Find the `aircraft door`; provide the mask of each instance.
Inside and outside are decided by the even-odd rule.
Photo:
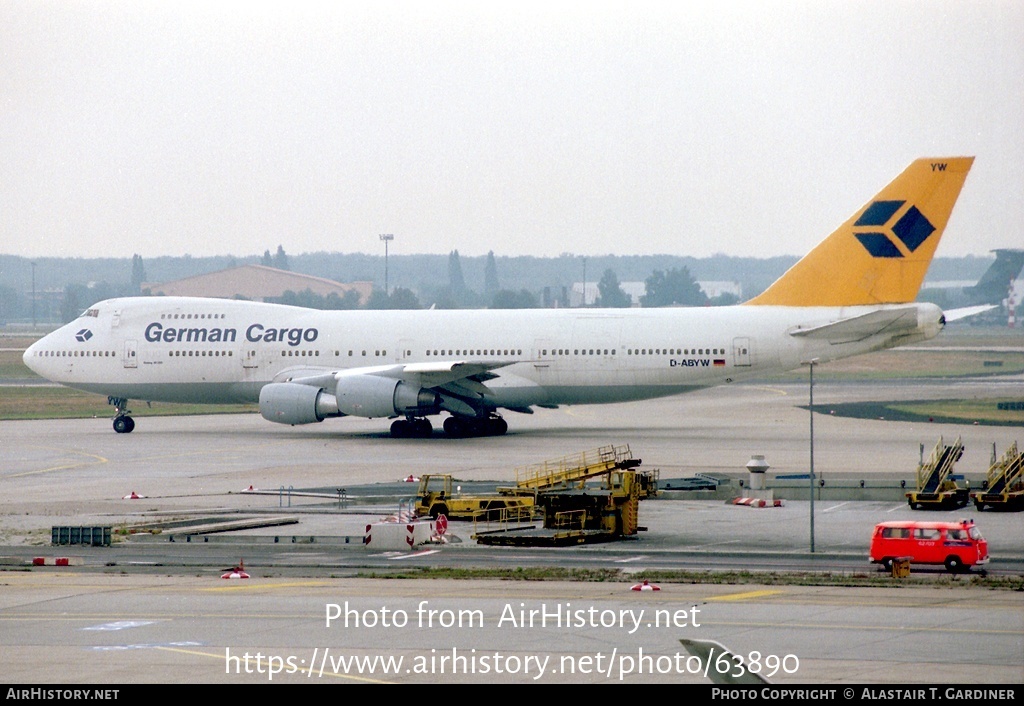
[[[395,363],[406,363],[411,362],[415,353],[414,341],[411,339],[399,339],[395,349]]]
[[[533,367],[536,372],[537,376],[536,380],[541,383],[552,384],[556,381],[556,368],[553,366],[557,358],[553,340],[539,338],[534,340],[533,351]]]
[[[244,369],[249,370],[257,368],[259,364],[258,359],[258,353],[257,349],[251,348],[249,349],[244,349],[240,351],[242,365]]]
[[[123,368],[138,368],[137,341],[133,340],[126,340],[124,345],[123,358]]]
[[[745,337],[736,337],[733,342],[733,353],[734,365],[738,367],[748,367],[752,365],[753,355],[751,338]]]
[[[552,339],[535,339],[533,355],[535,367],[547,367],[555,357],[554,345]]]

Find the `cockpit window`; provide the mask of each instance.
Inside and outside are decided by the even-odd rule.
[[[85,311],[81,314],[79,318],[86,317],[90,317],[97,318],[99,314],[99,309],[94,308],[90,308]]]

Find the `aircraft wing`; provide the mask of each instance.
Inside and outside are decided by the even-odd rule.
[[[808,326],[798,326],[788,332],[792,336],[827,340],[832,344],[849,343],[866,339],[874,335],[884,333],[892,335],[903,331],[912,332],[918,329],[918,308],[912,305],[910,306],[881,309],[827,323]]]
[[[375,375],[399,380],[418,387],[448,392],[461,396],[467,395],[478,396],[489,394],[490,390],[482,383],[497,376],[491,370],[510,365],[517,361],[436,361],[367,368],[359,368],[338,372],[338,378],[348,375]]]
[[[509,360],[491,361],[440,361],[361,367],[341,370],[307,367],[295,368],[284,371],[275,377],[275,382],[289,382],[328,389],[334,388],[339,380],[345,377],[369,375],[400,380],[416,387],[432,389],[462,397],[476,397],[491,394],[484,382],[497,376],[491,371],[520,361]]]
[[[699,659],[701,663],[707,666],[705,674],[713,683],[733,685],[751,685],[770,684],[771,682],[759,674],[748,671],[742,659],[720,643],[709,640],[682,639],[678,640],[689,653]]]

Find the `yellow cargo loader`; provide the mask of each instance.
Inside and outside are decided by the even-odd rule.
[[[492,515],[496,518],[499,514],[508,519],[528,520],[533,516],[535,505],[535,497],[533,492],[517,493],[504,489],[501,493],[485,494],[464,494],[457,489],[453,493],[453,477],[449,474],[427,474],[420,477],[420,482],[415,504],[415,511],[418,516],[429,516],[434,519],[442,514],[451,520],[462,520],[487,519]]]

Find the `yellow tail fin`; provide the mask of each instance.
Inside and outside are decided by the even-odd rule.
[[[916,297],[960,191],[973,162],[973,157],[919,159],[915,161],[859,211],[799,261],[766,290],[746,303],[751,305],[840,306],[912,302]]]

